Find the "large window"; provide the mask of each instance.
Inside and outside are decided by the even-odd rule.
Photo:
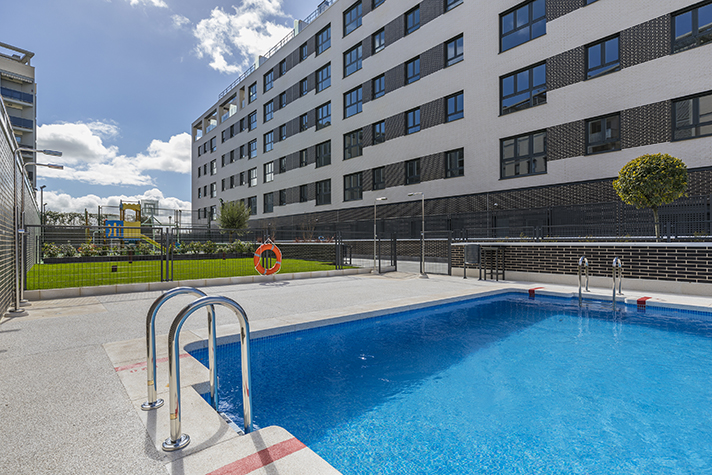
[[[248,154],[247,149],[248,149],[247,145],[241,145],[240,148],[240,153],[239,157],[240,159],[248,157]]]
[[[446,43],[446,66],[452,65],[463,60],[464,56],[464,48],[463,37],[461,34],[460,36],[451,40]]]
[[[279,131],[279,140],[281,141],[286,140],[287,136],[287,126],[288,125],[284,124],[280,126]]]
[[[672,16],[673,26],[673,51],[674,53],[696,47],[707,43],[712,42],[712,3],[705,4]]]
[[[248,143],[249,153],[249,158],[251,159],[256,157],[257,155],[257,140],[255,139]]]
[[[281,61],[279,66],[280,70],[280,77],[285,75],[287,71],[287,68],[286,59],[285,59]]]
[[[406,112],[406,135],[414,133],[420,131],[420,108]]]
[[[263,166],[263,175],[264,183],[272,182],[274,178],[274,163],[275,162],[271,161],[266,163]]]
[[[299,190],[299,201],[302,202],[307,202],[308,200],[308,185],[300,185]]]
[[[274,72],[275,71],[271,70],[269,72],[264,75],[264,92],[266,92],[272,89],[273,85],[274,76]]]
[[[284,92],[280,94],[279,99],[279,105],[280,109],[286,107],[287,103],[287,96],[286,92]]]
[[[248,170],[248,187],[253,187],[257,186],[258,182],[257,173],[257,168],[253,168]]]
[[[372,54],[376,54],[385,48],[385,31],[386,30],[382,29],[372,35]]]
[[[303,61],[307,59],[308,55],[308,45],[309,44],[305,43],[300,47],[300,61]]]
[[[344,77],[346,77],[361,69],[362,65],[362,46],[363,45],[359,44],[352,48],[345,53],[344,54]]]
[[[286,189],[281,189],[283,190],[279,190],[279,206],[285,206],[287,203],[287,193]]]
[[[347,118],[359,113],[362,111],[362,87],[360,86],[344,94],[344,118]]]
[[[273,212],[274,202],[274,194],[271,192],[263,195],[263,200],[264,204],[263,209],[263,213],[268,213]]]
[[[268,101],[264,106],[264,122],[266,122],[272,119],[273,117],[274,105],[273,101]]]
[[[464,149],[459,149],[457,150],[449,151],[445,153],[445,170],[446,172],[445,177],[448,178],[462,176],[464,176]]]
[[[329,25],[317,34],[316,43],[316,54],[317,56],[327,50],[330,46],[331,32],[330,25]]]
[[[316,168],[317,168],[331,164],[331,141],[327,141],[317,145],[316,148]]]
[[[286,173],[287,169],[286,162],[286,157],[282,157],[280,158],[279,159],[279,173]]]
[[[362,24],[362,7],[361,0],[344,12],[344,36],[348,35]]]
[[[217,172],[217,160],[215,159],[210,162],[210,175],[215,175]]]
[[[352,174],[344,176],[344,201],[350,201],[361,200],[363,195],[362,182],[362,172]]]
[[[546,33],[546,23],[545,0],[532,0],[512,10],[500,15],[500,27],[501,51],[505,51],[543,35]]]
[[[308,162],[308,149],[304,149],[299,151],[299,167],[303,167],[307,166]]]
[[[541,104],[546,103],[546,64],[541,64],[530,68],[501,78],[501,114],[503,115],[514,112]]]
[[[330,63],[318,70],[316,74],[316,91],[317,93],[327,88],[331,85],[331,72]]]
[[[252,103],[256,99],[257,95],[257,83],[254,83],[248,87],[248,103]]]
[[[380,167],[373,169],[373,175],[372,179],[373,185],[373,190],[385,189],[386,185],[385,176],[385,167]]]
[[[300,131],[305,131],[308,129],[309,123],[308,118],[308,114],[304,114],[300,116]]]
[[[673,101],[673,140],[687,139],[712,135],[712,94],[708,94],[700,96]]]
[[[546,131],[541,131],[501,140],[501,178],[506,178],[529,175],[546,173]]]
[[[415,31],[420,27],[420,16],[419,7],[415,7],[415,8],[409,11],[405,15],[405,34],[406,36]]]
[[[616,150],[620,150],[621,146],[620,137],[620,118],[619,114],[587,120],[586,123],[586,154],[592,154]]]
[[[300,97],[303,96],[307,95],[309,90],[308,84],[308,80],[309,79],[305,78],[300,81]]]
[[[263,149],[265,153],[266,152],[270,151],[273,149],[274,139],[274,134],[272,130],[264,135]]]
[[[587,78],[591,78],[620,70],[619,51],[619,37],[614,37],[594,44],[587,47]]]
[[[454,121],[463,117],[464,115],[464,96],[463,92],[459,92],[446,98],[446,122]]]
[[[362,128],[344,135],[344,160],[353,158],[362,155]]]
[[[325,205],[331,203],[331,180],[327,179],[316,183],[316,205]]]
[[[250,215],[257,215],[258,210],[257,209],[257,198],[258,197],[255,196],[247,198],[247,202],[246,204],[250,211]]]
[[[331,125],[331,106],[330,102],[318,107],[316,110],[316,131]]]
[[[384,95],[385,93],[385,75],[380,75],[372,80],[372,99],[375,99]]]
[[[420,79],[420,58],[418,57],[406,62],[406,72],[405,83],[408,84],[412,83]]]
[[[385,142],[386,138],[385,129],[385,121],[381,121],[373,124],[373,145],[379,144]]]
[[[416,159],[405,161],[405,167],[406,185],[420,183],[420,158]]]
[[[248,130],[252,131],[256,128],[257,122],[257,113],[256,111],[251,113],[248,116]]]

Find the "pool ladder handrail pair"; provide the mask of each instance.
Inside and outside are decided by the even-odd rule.
[[[585,290],[586,292],[590,292],[589,287],[589,264],[587,259],[585,256],[581,256],[578,262],[578,292],[579,306],[582,307],[582,266],[585,270],[585,277],[586,281]]]
[[[200,290],[190,287],[179,287],[166,292],[155,300],[148,312],[146,321],[147,373],[148,399],[141,407],[147,411],[163,406],[163,399],[157,399],[156,383],[155,320],[159,309],[167,300],[178,295],[191,294],[200,297],[181,310],[174,319],[171,325],[168,338],[169,372],[170,437],[163,442],[163,450],[172,451],[184,448],[190,441],[190,436],[181,433],[180,374],[179,356],[180,352],[179,337],[180,331],[186,319],[196,311],[204,307],[208,307],[208,341],[210,398],[212,407],[218,412],[216,344],[216,326],[214,306],[219,305],[232,309],[238,318],[240,326],[243,406],[244,408],[244,430],[246,434],[252,431],[252,418],[250,358],[250,341],[249,322],[246,314],[240,305],[231,299],[221,296],[208,296]]]
[[[613,308],[615,311],[616,305],[616,286],[618,286],[618,295],[622,295],[623,266],[622,261],[619,257],[614,257],[613,262]],[[578,263],[578,292],[579,306],[582,307],[582,268],[584,269],[586,282],[585,289],[586,292],[590,292],[589,287],[589,264],[587,258],[584,256],[580,256]]]

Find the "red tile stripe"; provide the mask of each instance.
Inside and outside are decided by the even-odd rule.
[[[646,301],[652,298],[653,297],[642,297],[637,300],[637,304],[638,308],[640,308],[644,309],[646,306]]]
[[[534,287],[536,288],[531,288],[528,290],[529,294],[529,297],[535,297],[535,291],[538,289],[542,289],[545,287]]]
[[[305,448],[307,447],[296,438],[291,438],[236,461],[206,475],[245,475]]]
[[[125,366],[115,367],[116,372],[124,371],[134,369],[147,367],[147,361],[141,362]],[[162,363],[167,362],[169,358],[165,357],[166,358],[157,359],[155,363]],[[179,359],[185,358],[190,355],[188,353],[184,353],[179,355]]]

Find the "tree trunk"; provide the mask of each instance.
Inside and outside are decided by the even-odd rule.
[[[660,225],[658,211],[657,207],[653,207],[652,209],[654,217],[654,221],[656,238],[656,242],[660,242]]]

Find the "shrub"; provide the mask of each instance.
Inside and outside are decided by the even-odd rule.
[[[99,255],[100,249],[97,245],[89,243],[83,243],[78,249],[78,253],[82,256],[94,256]]]
[[[65,257],[73,257],[77,255],[77,251],[71,244],[67,243],[68,244],[63,244],[60,246],[60,250],[61,254]]]
[[[58,257],[61,253],[61,248],[53,243],[43,243],[43,258],[54,258]]]

